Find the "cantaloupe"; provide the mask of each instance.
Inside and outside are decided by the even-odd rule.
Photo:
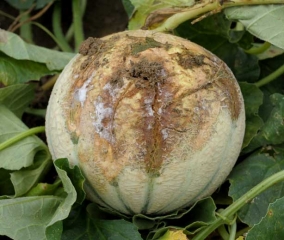
[[[237,81],[225,63],[205,49],[187,40],[168,34],[141,30],[116,33],[101,39],[89,38],[82,44],[80,51],[65,68],[54,86],[49,103],[46,119],[46,130],[48,143],[53,159],[68,157],[71,164],[79,166],[86,178],[85,187],[88,198],[102,206],[130,215],[138,213],[157,215],[165,214],[180,208],[184,208],[213,193],[224,181],[234,165],[241,149],[245,127],[245,116],[243,99]]]

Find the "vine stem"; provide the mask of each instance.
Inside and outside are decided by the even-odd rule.
[[[53,1],[51,1],[51,2],[47,4],[43,9],[42,7],[42,10],[37,13],[24,21],[23,21],[19,23],[15,26],[11,26],[9,27],[9,31],[13,32],[17,30],[18,28],[22,26],[22,25],[35,20],[42,16],[50,7],[53,3]]]
[[[61,42],[55,37],[51,31],[50,31],[45,27],[41,24],[37,22],[31,22],[31,24],[35,25],[41,29],[52,38],[57,45],[62,49],[64,49],[64,46],[62,46]]]
[[[74,30],[75,46],[75,50],[78,51],[80,45],[83,41],[84,40],[83,25],[82,19],[83,17],[82,13],[81,8],[80,0],[73,0],[72,3],[73,18]]]
[[[253,47],[247,50],[244,51],[249,54],[253,54],[255,55],[260,54],[266,51],[271,45],[271,43],[267,42],[263,43],[261,46],[257,47]]]
[[[57,74],[52,77],[45,83],[41,86],[41,88],[43,91],[47,91],[51,89],[53,87],[59,76],[59,74]]]
[[[234,221],[230,228],[230,236],[228,240],[235,240],[236,235],[237,225],[236,221]]]
[[[46,109],[40,109],[26,108],[25,111],[25,113],[31,114],[37,116],[41,116],[39,117],[45,118],[46,114]]]
[[[70,41],[74,35],[74,24],[73,22],[67,31],[65,36],[68,42],[69,41]],[[87,4],[87,0],[81,0],[81,15],[82,17],[85,13],[86,8]]]
[[[171,31],[177,27],[182,23],[188,20],[199,17],[193,22],[196,22],[206,17],[219,12],[226,8],[230,7],[248,5],[279,4],[283,4],[284,2],[283,0],[236,0],[232,1],[228,0],[205,0],[201,1],[196,1],[197,3],[190,7],[186,10],[180,12],[173,15],[167,19],[158,27],[153,29],[160,32]]]
[[[37,127],[29,129],[11,138],[0,144],[0,151],[4,149],[21,140],[32,135],[40,133],[45,131],[45,127],[43,126],[39,126],[41,127]]]
[[[241,197],[235,201],[235,202],[220,213],[221,217],[217,217],[217,218],[212,224],[207,227],[203,229],[192,238],[192,240],[205,240],[207,236],[220,226],[225,223],[225,219],[229,218],[233,215],[241,208],[247,203],[251,201],[256,196],[275,184],[279,182],[284,180],[284,170],[283,170],[279,172],[275,174],[274,174],[261,182],[254,187]]]
[[[217,228],[218,231],[223,240],[228,240],[230,235],[228,233],[225,227],[226,226],[222,224],[222,225]]]
[[[54,6],[52,18],[52,22],[53,30],[54,34],[57,39],[61,44],[61,49],[66,52],[73,52],[73,50],[70,46],[63,33],[61,25],[61,2],[56,2]]]
[[[280,76],[280,75],[284,74],[284,65],[283,65],[269,75],[255,83],[255,84],[258,88],[263,86],[269,83]]]
[[[29,43],[33,43],[33,35],[31,25],[28,21],[27,23],[20,26],[20,35],[23,39]],[[22,11],[21,10],[21,15],[20,13],[21,18],[20,21],[23,22],[30,18],[30,17],[29,13],[25,14],[24,15]]]

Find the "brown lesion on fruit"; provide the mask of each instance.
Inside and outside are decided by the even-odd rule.
[[[115,88],[122,88],[124,86],[124,82],[123,78],[122,71],[118,70],[118,72],[117,70],[113,77],[110,78],[109,83]]]
[[[204,59],[207,57],[202,54],[200,54],[194,53],[194,54],[189,51],[184,51],[181,53],[176,53],[177,63],[185,69],[190,69],[196,67],[200,67],[204,65],[205,63]]]
[[[200,68],[207,76],[207,80],[204,84],[198,85],[194,88],[190,90],[190,94],[194,94],[194,93],[203,89],[210,88],[211,86],[214,88],[216,87],[220,89],[222,96],[219,96],[219,102],[221,99],[222,103],[221,104],[223,108],[228,108],[228,109],[233,120],[235,120],[238,118],[242,108],[242,101],[240,92],[236,82],[235,82],[233,74],[229,71],[224,63],[219,60],[215,58],[209,57],[202,54],[200,55],[191,53],[185,50],[181,53],[176,53],[176,61],[182,68],[187,69],[191,69],[195,71]],[[183,94],[188,94],[187,92]],[[204,67],[208,66],[209,68]],[[182,95],[179,97],[183,97]]]
[[[103,46],[104,45],[104,41],[102,39],[98,38],[89,37],[82,43],[79,49],[79,53],[83,55],[84,56],[89,55],[89,56],[94,54],[100,51],[100,50]]]
[[[89,51],[91,44],[87,44],[83,50],[82,63],[86,58],[84,69],[77,70],[79,77],[73,85],[73,89],[79,88],[91,75],[95,68],[101,75],[98,86],[104,107],[112,107],[113,113],[106,119],[101,119],[102,127],[113,125],[109,129],[109,133],[113,135],[114,141],[109,142],[106,138],[101,138],[99,133],[94,131],[89,144],[90,148],[99,149],[96,153],[90,150],[89,155],[93,156],[92,160],[82,157],[86,161],[95,161],[107,180],[112,182],[127,165],[136,168],[145,169],[149,174],[154,175],[159,173],[164,163],[177,147],[183,147],[182,151],[178,157],[184,159],[190,155],[190,151],[196,151],[204,147],[213,131],[212,126],[218,117],[217,110],[212,114],[210,107],[220,106],[220,101],[232,111],[232,116],[237,118],[239,113],[237,106],[241,105],[238,92],[235,88],[235,84],[230,73],[220,67],[220,62],[210,63],[211,58],[204,53],[200,53],[195,56],[194,52],[182,50],[172,54],[176,49],[172,48],[169,54],[167,50],[170,45],[160,43],[151,38],[135,37],[127,37],[125,46],[122,47],[122,40],[118,38],[118,42],[111,43],[112,38],[103,41],[96,51]],[[170,75],[170,71],[178,69],[175,75]],[[191,78],[193,72],[200,75],[195,78]],[[115,58],[111,58],[114,51],[117,51]],[[184,80],[180,78],[178,74],[183,74]],[[104,88],[107,82],[109,88]],[[215,116],[208,119],[211,114]],[[122,108],[125,113],[120,113]],[[130,44],[130,38],[134,44]],[[119,114],[120,120],[116,120]],[[207,93],[211,94],[209,99]],[[82,150],[82,155],[86,153]]]
[[[134,39],[135,43],[134,42],[131,46],[131,54],[133,55],[137,55],[137,54],[146,50],[150,48],[160,48],[162,47],[162,43],[156,41],[152,38],[148,37],[142,38],[132,37],[128,36],[129,38]]]
[[[69,96],[70,101],[68,102],[72,103],[68,106],[68,108],[66,112],[67,117],[66,118],[66,126],[68,130],[70,133],[71,141],[75,144],[77,144],[79,140],[80,134],[80,130],[78,127],[79,123],[80,125],[81,106],[79,101],[73,99],[73,96]]]
[[[164,141],[161,126],[159,110],[162,103],[159,94],[159,87],[166,85],[167,79],[169,75],[164,65],[164,60],[151,51],[154,49],[148,49],[148,51],[142,52],[140,58],[135,58],[135,56],[128,58],[125,75],[131,85],[127,92],[124,95],[124,99],[131,99],[138,94],[140,96],[137,100],[139,105],[139,112],[135,113],[133,116],[137,114],[137,118],[130,120],[138,123],[133,124],[133,129],[130,131],[137,131],[137,139],[134,139],[135,146],[131,146],[139,149],[134,151],[138,152],[130,158],[137,163],[143,160],[145,169],[150,174],[158,174],[161,166],[163,162],[164,150],[162,147]],[[120,147],[119,145],[114,148],[122,149],[128,146]],[[138,107],[132,100],[130,107],[135,104],[136,107]]]
[[[164,84],[166,80],[167,75],[163,66],[162,63],[155,61],[149,61],[148,59],[144,58],[143,59],[137,62],[130,62],[131,67],[128,71],[131,78],[135,80],[135,84],[136,88],[140,89],[147,88],[155,88],[156,84],[159,83]]]
[[[74,64],[72,72],[72,79],[68,80],[72,83],[69,90],[65,97],[64,101],[66,104],[64,107],[65,111],[66,127],[69,131],[71,140],[74,144],[78,144],[81,133],[80,125],[81,125],[83,111],[84,109],[84,103],[88,97],[88,92],[91,88],[91,83],[93,75],[93,71],[91,67],[86,68],[82,71],[80,65]],[[78,61],[84,61],[84,56],[83,59],[78,57]],[[82,87],[85,88],[81,93]],[[81,95],[79,94],[83,94],[83,100]],[[87,82],[89,79],[90,83]]]
[[[82,43],[79,49],[79,54],[80,54],[86,57],[82,63],[80,69],[83,70],[89,66],[92,63],[98,66],[101,64],[108,64],[108,60],[105,58],[103,58],[101,63],[98,61],[96,61],[96,59],[100,59],[101,56],[112,48],[115,43],[115,38],[118,40],[120,38],[115,37],[111,38],[107,40],[105,40],[98,38],[89,37]]]
[[[236,120],[238,119],[242,109],[243,104],[241,94],[236,82],[234,80],[233,82],[233,77],[231,73],[223,65],[221,70],[218,75],[216,80],[214,81],[215,85],[219,87],[221,90],[223,94],[222,99],[222,106],[224,106],[228,107],[228,109],[232,118],[232,120]]]

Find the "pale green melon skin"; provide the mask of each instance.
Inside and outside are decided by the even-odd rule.
[[[139,30],[117,34],[121,36],[150,37],[161,43],[178,43],[186,48],[200,51],[209,59],[216,61],[210,65],[225,68],[235,92],[235,96],[228,96],[228,91],[224,90],[229,101],[235,101],[237,110],[232,108],[229,102],[223,105],[222,89],[217,91],[218,99],[211,104],[196,106],[204,113],[206,108],[209,120],[203,120],[207,125],[203,128],[211,132],[207,137],[197,136],[204,133],[202,129],[196,133],[184,121],[182,125],[192,130],[181,132],[170,130],[170,125],[162,124],[165,128],[156,127],[161,133],[161,141],[163,149],[173,145],[170,152],[163,150],[161,156],[162,162],[153,170],[145,165],[147,160],[136,153],[144,147],[147,142],[143,141],[144,132],[137,127],[135,131],[127,128],[136,127],[137,123],[131,124],[132,119],[141,116],[141,111],[135,104],[142,99],[146,105],[143,113],[149,114],[141,120],[152,119],[153,111],[156,118],[160,118],[163,112],[159,113],[153,108],[150,113],[145,111],[150,107],[146,104],[147,98],[139,91],[134,95],[132,104],[131,98],[120,100],[111,126],[115,128],[115,137],[109,138],[108,125],[105,130],[98,131],[96,124],[101,119],[96,109],[102,109],[95,106],[103,91],[106,91],[107,81],[103,80],[103,75],[111,74],[112,68],[106,68],[89,70],[88,76],[77,90],[77,102],[81,115],[76,126],[66,124],[67,112],[73,111],[66,99],[70,99],[70,92],[74,90],[73,82],[80,77],[80,70],[71,70],[76,66],[80,65],[87,57],[77,54],[65,68],[55,85],[48,106],[46,120],[46,131],[49,148],[54,160],[67,157],[72,165],[79,165],[87,179],[85,187],[89,199],[105,207],[127,214],[134,214],[138,213],[160,215],[188,206],[201,199],[212,194],[224,181],[232,169],[238,157],[242,144],[245,127],[245,116],[243,100],[239,87],[230,70],[217,57],[195,44],[180,38],[167,35],[170,39],[165,40],[165,34]],[[214,78],[208,79],[203,76],[202,67],[184,70],[177,66],[173,69],[180,72],[180,83],[170,76],[166,81],[171,83],[175,90],[170,94],[173,99],[178,92],[179,83],[181,89],[195,87],[193,82],[189,87],[187,78],[193,78],[192,72],[201,74],[196,79],[206,85],[206,81],[214,84],[219,80]],[[123,142],[119,147],[125,152],[114,157],[114,147]],[[192,102],[191,95],[181,100],[183,108]],[[145,50],[145,54],[149,51],[156,56],[159,49],[154,47]],[[155,88],[164,94],[169,94],[171,90],[157,87]],[[78,143],[74,143],[70,128],[78,137]],[[181,51],[173,47],[167,50],[170,54]],[[194,139],[203,139],[202,144],[196,143]],[[205,94],[212,94],[206,90],[202,99],[207,99]],[[107,155],[103,157],[102,149],[106,149]],[[133,109],[129,113],[123,113],[129,108]],[[130,81],[125,77],[124,81],[127,85]],[[160,109],[167,109],[162,104]],[[112,109],[107,109],[111,115]],[[103,113],[107,117],[106,109]],[[89,112],[84,112],[87,107]],[[211,109],[212,105],[217,109]],[[135,89],[131,85],[130,89]]]

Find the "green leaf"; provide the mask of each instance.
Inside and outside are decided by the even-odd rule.
[[[257,55],[257,57],[261,60],[267,59],[269,58],[273,58],[280,55],[284,53],[284,49],[279,48],[273,45],[271,45],[266,51]],[[255,44],[253,45],[259,46],[262,44]]]
[[[253,84],[241,82],[239,83],[241,88],[241,89],[244,99],[245,110],[246,116],[246,129],[243,144],[243,148],[244,148],[249,145],[250,141],[256,136],[259,129],[263,126],[263,122],[261,118],[260,118],[258,114],[259,108],[263,102],[263,94],[261,90],[260,90]]]
[[[195,233],[204,227],[208,225],[216,219],[215,214],[216,206],[212,198],[208,197],[197,202],[187,209],[179,209],[171,213],[165,215],[159,216],[148,216],[141,214],[137,214],[132,217],[132,222],[139,230],[143,230],[147,229],[151,231],[146,239],[157,239],[163,235],[169,229],[183,229],[187,234],[191,234]],[[113,215],[119,216],[125,219],[130,219],[130,217],[115,211],[100,207],[95,209],[94,205],[89,205],[89,210],[92,207],[91,215],[93,216],[94,212],[101,218],[105,218],[106,213]],[[101,208],[103,211],[102,213]]]
[[[280,94],[276,93],[272,95],[271,95],[270,99],[273,107],[269,116],[265,123],[258,133],[252,140],[248,147],[247,146],[248,151],[251,151],[259,147],[267,145],[274,145],[284,143],[283,135],[284,133],[284,127],[283,123],[284,115],[284,96]]]
[[[22,169],[18,171],[14,171],[11,175],[11,181],[14,187],[15,195],[12,197],[17,197],[22,196],[32,189],[43,177],[47,170],[49,170],[52,163],[51,157],[50,157],[49,153],[48,153],[44,151],[39,151],[35,156],[34,162],[35,162],[33,165],[27,168]]]
[[[48,152],[46,145],[36,136],[30,136],[0,151],[0,167],[9,170],[18,170],[22,168],[31,166],[34,162],[34,158],[37,152],[42,151]],[[10,111],[2,105],[0,105],[0,144],[19,134],[29,129],[19,118],[18,118]]]
[[[211,197],[208,197],[208,198],[198,201],[192,208],[186,217],[183,221],[185,226],[186,233],[191,234],[195,233],[201,229],[203,227],[209,225],[216,219],[215,213],[216,209],[216,205]]]
[[[66,170],[64,169],[70,169],[69,163],[67,159],[59,159],[54,162],[54,165],[58,174],[58,175],[62,182],[64,191],[67,195],[58,208],[54,214],[53,217],[48,226],[51,226],[57,222],[63,220],[67,218],[70,212],[72,207],[76,200],[77,196],[76,190],[71,181]]]
[[[78,166],[74,166],[71,168],[67,159],[59,159],[55,161],[55,165],[59,168],[65,171],[73,185],[76,191],[77,195],[76,203],[77,202],[81,204],[84,200],[86,195],[83,187],[85,179],[79,167]]]
[[[35,136],[29,136],[0,151],[0,166],[7,170],[19,170],[17,171],[9,171],[9,176],[5,173],[5,179],[2,179],[11,187],[10,191],[4,190],[1,194],[11,197],[18,197],[24,195],[40,181],[46,173],[46,172],[50,167],[52,163],[50,154],[45,144],[40,139]],[[3,143],[16,135],[25,131],[28,129],[12,112],[2,105],[0,105],[0,143]],[[10,94],[16,98],[17,90],[16,92]],[[14,85],[6,88],[14,88],[18,85]]]
[[[231,29],[232,21],[228,20],[223,13],[219,13],[206,18],[201,21],[194,24],[195,25],[191,24],[191,21],[188,21],[182,24],[175,30],[179,33],[182,29],[183,32],[189,31],[189,33],[187,33],[187,37],[191,39],[193,39],[197,37],[197,36],[201,34],[212,35],[216,35],[225,38],[231,43],[236,43],[241,40],[243,36],[245,33],[245,31]]]
[[[4,84],[6,86],[15,84],[20,83],[24,83],[31,80],[38,80],[42,77],[48,75],[56,73],[56,71],[53,71],[49,70],[45,64],[32,61],[28,60],[18,60],[8,56],[0,52],[0,83]]]
[[[15,85],[9,86],[4,88],[0,88],[0,104],[4,105],[18,117],[20,118],[27,107],[34,98],[34,90],[35,86],[32,84],[17,84]]]
[[[246,240],[268,240],[266,239],[273,240],[277,240],[284,239],[284,230],[283,226],[284,218],[284,199],[283,197],[270,204],[267,212],[265,216],[259,223],[252,227],[249,231],[247,235]]]
[[[273,105],[271,101],[271,95],[278,93],[283,94],[283,90],[284,86],[283,76],[280,76],[268,84],[264,85],[261,89],[263,93],[264,97],[263,103],[261,107],[260,108],[259,114],[264,121],[267,121],[271,114],[271,112],[274,106]],[[276,57],[269,59],[267,59],[260,61],[261,73],[260,79],[266,77],[271,74],[283,65],[284,59],[284,54],[283,54]]]
[[[252,55],[247,54],[239,47],[237,43],[231,43],[229,31],[230,23],[223,19],[223,15],[217,15],[204,20],[193,25],[188,21],[180,25],[175,31],[176,34],[182,37],[190,40],[202,46],[208,50],[215,54],[227,64],[234,74],[238,81],[254,82],[259,79],[260,70],[257,57]]]
[[[202,228],[208,225],[216,219],[215,214],[216,207],[214,202],[212,198],[208,197],[197,202],[188,209],[180,209],[170,214],[162,216],[157,216],[153,217],[140,214],[135,215],[132,220],[135,225],[140,229],[154,228],[155,230],[151,231],[146,239],[157,239],[163,235],[164,235],[167,230],[172,229],[183,229],[185,233],[190,234],[194,234]]]
[[[100,216],[100,218],[95,217],[98,215],[91,213],[93,214],[88,213],[91,211],[97,210],[97,208],[93,208],[95,204],[91,204],[86,210],[84,206],[73,210],[70,215],[69,218],[64,221],[64,231],[62,236],[62,240],[70,240],[68,239],[77,240],[85,240],[89,239],[91,240],[95,239],[106,240],[142,240],[136,226],[131,223],[127,221],[123,220],[103,220]]]
[[[229,19],[236,20],[240,21],[246,28],[246,30],[260,39],[269,42],[278,47],[284,49],[284,40],[283,42],[284,34],[284,17],[283,13],[284,9],[283,3],[278,5],[276,4],[274,5],[245,6],[225,9],[225,13]]]
[[[56,239],[60,240],[61,238],[61,237],[63,230],[63,226],[62,221],[58,221],[60,222],[57,222],[51,226],[46,229],[46,239],[49,240],[56,240]]]
[[[268,153],[259,153],[249,157],[235,167],[229,177],[229,180],[231,184],[229,194],[233,199],[234,201],[236,200],[252,188],[263,180],[276,173],[284,169],[284,156],[281,152],[278,157],[273,157],[268,155]],[[277,199],[284,196],[284,190],[283,183],[279,183],[271,187],[259,195],[249,202],[238,212],[238,216],[242,222],[252,226],[260,221],[265,214],[267,210],[268,205],[273,202]],[[273,153],[274,156],[278,153]]]
[[[131,17],[134,11],[134,7],[131,2],[131,0],[122,0],[123,5],[127,14],[129,18]]]
[[[28,60],[36,62],[45,64],[47,68],[51,71],[58,71],[62,70],[75,54],[73,53],[61,52],[29,44],[25,42],[17,35],[13,33],[0,29],[0,51],[13,58],[19,60]]]
[[[11,199],[6,199],[0,200],[0,235],[5,235],[15,240],[29,239],[30,240],[57,240],[61,239],[62,225],[61,221],[67,218],[71,210],[72,205],[75,203],[77,195],[74,187],[65,170],[61,169],[61,166],[68,168],[68,161],[65,159],[55,161],[55,167],[59,177],[62,181],[63,187],[65,193],[64,197],[52,196],[23,197]]]
[[[13,6],[15,8],[22,10],[31,8],[33,4],[35,4],[35,8],[38,9],[42,8],[47,4],[53,1],[54,0],[24,0],[26,1],[20,0],[6,0],[6,2],[7,2]]]
[[[271,103],[273,104],[274,108],[271,112],[270,117],[266,122],[264,127],[262,128],[260,136],[264,139],[263,140],[262,142],[266,144],[279,144],[284,142],[283,136],[284,132],[283,120],[284,116],[284,96],[280,94],[276,93],[276,94],[271,95],[270,100],[271,98]]]
[[[0,235],[5,235],[15,240],[21,240],[25,239],[34,240],[45,240],[45,230],[52,220],[55,213],[59,207],[63,199],[58,197],[52,196],[44,196],[40,197],[29,197],[10,199],[0,200]]]

